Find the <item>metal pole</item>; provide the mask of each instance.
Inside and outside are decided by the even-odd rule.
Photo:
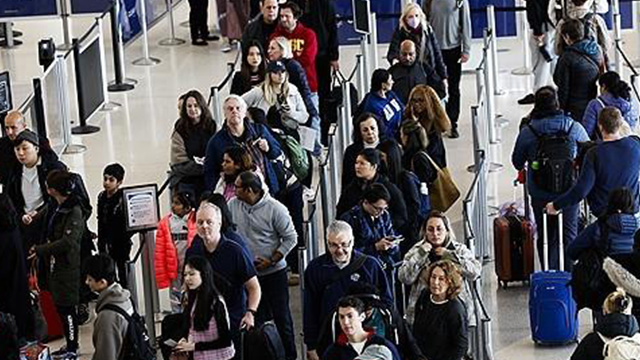
[[[169,23],[170,37],[159,42],[159,45],[166,46],[172,46],[181,45],[187,42],[186,41],[175,36],[175,26],[172,0],[166,0],[167,10],[169,18]]]
[[[118,19],[120,12],[120,0],[115,0],[110,11],[110,18],[111,30],[112,44],[114,59],[114,64],[115,80],[109,83],[108,90],[114,92],[128,91],[134,89],[137,82],[136,80],[126,78],[124,62],[124,51],[122,35],[122,28]]]
[[[365,93],[368,92],[370,78],[371,76],[370,62],[368,51],[368,35],[362,35],[361,41],[362,65],[364,71],[363,72],[364,77],[363,78],[363,82]]]
[[[71,116],[69,95],[68,88],[68,75],[64,55],[57,56],[56,68],[59,73],[57,87],[58,89],[57,94],[61,112],[61,119],[58,120],[62,122],[64,147],[62,152],[65,154],[77,154],[82,153],[87,150],[86,146],[79,144],[72,144],[71,131]],[[47,96],[51,96],[54,94],[47,94]]]
[[[157,291],[155,280],[154,260],[155,252],[155,240],[152,231],[144,231],[140,236],[145,238],[142,256],[143,291],[144,295],[145,311],[144,316],[147,329],[148,335],[152,344],[155,344],[156,339],[155,318],[154,309],[156,309]]]
[[[338,176],[339,174],[339,165],[341,162],[342,157],[338,153],[337,148],[335,145],[330,151],[330,162],[329,166],[331,171],[330,176],[330,180],[329,184],[330,188],[329,192],[331,195],[330,199],[331,199],[329,206],[335,209],[336,201],[340,194],[339,189],[340,184]]]
[[[323,228],[327,228],[332,218],[333,209],[330,208],[329,201],[328,181],[329,176],[327,167],[327,163],[320,165],[320,185],[322,205],[322,210]],[[318,254],[314,253],[314,258]]]
[[[522,44],[522,51],[524,60],[523,63],[523,67],[512,70],[512,75],[531,75],[532,73],[531,57],[529,45],[529,34],[528,23],[526,17],[526,13],[523,11],[518,11],[518,19],[520,26],[519,36],[521,40]],[[520,1],[520,6],[525,6],[525,1]]]
[[[489,65],[491,69],[493,78],[493,90],[495,95],[502,95],[506,93],[503,90],[499,89],[499,79],[498,75],[499,69],[498,63],[497,48],[497,31],[495,19],[495,9],[494,5],[488,5],[487,10],[488,26],[491,30],[492,36],[492,40],[490,44],[492,56],[491,57],[491,62]]]
[[[615,53],[614,54],[614,69],[618,74],[622,74],[622,57],[619,50],[618,51],[618,46],[621,42],[621,18],[619,0],[612,0],[611,4],[612,6],[613,20],[613,24],[614,42],[616,46],[614,48]]]
[[[70,26],[69,22],[70,20],[69,7],[68,0],[60,0],[60,14],[62,22],[63,36],[64,44],[57,46],[58,49],[63,50],[67,50],[71,49],[72,45],[72,38]]]
[[[485,28],[483,32],[484,56],[485,56],[484,61],[484,89],[486,113],[486,117],[489,134],[489,141],[492,145],[498,143],[494,122],[495,118],[494,99],[493,77],[491,73],[492,69],[491,64],[491,57],[490,41],[494,40],[489,38],[494,36],[493,32],[490,34],[488,29]]]
[[[370,16],[371,18],[370,22],[371,22],[370,44],[371,48],[371,72],[379,68],[378,47],[377,24],[377,18],[376,13],[372,12]]]
[[[218,87],[214,86],[213,88],[212,86],[212,110],[211,108],[212,114],[216,117],[213,119],[217,122],[218,128],[222,127],[224,122],[222,112],[222,105],[220,99],[220,91]]]
[[[100,62],[102,81],[103,89],[104,103],[100,110],[101,111],[112,111],[116,110],[121,107],[121,104],[109,100],[107,81],[106,60],[106,56],[104,40],[103,21],[102,17],[97,17],[96,20],[98,31],[99,53],[100,51]]]
[[[4,30],[4,36],[5,36],[4,40],[0,40],[0,47],[4,47],[9,49],[13,48],[17,45],[19,45],[22,43],[20,41],[15,39],[13,29],[13,25],[11,21],[6,21],[8,22],[4,22],[0,23],[2,26]]]
[[[148,31],[146,11],[146,0],[139,0],[140,8],[140,22],[142,30],[143,52],[142,58],[137,59],[133,61],[133,65],[144,66],[153,66],[159,64],[161,60],[150,56],[149,51]]]
[[[356,64],[357,68],[356,72],[356,76],[358,95],[358,100],[359,102],[363,100],[367,92],[368,92],[366,87],[365,80],[366,76],[365,75],[365,71],[363,61],[363,55],[359,53],[356,57]]]

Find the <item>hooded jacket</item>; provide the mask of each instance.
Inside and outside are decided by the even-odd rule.
[[[566,48],[566,49],[560,57],[554,72],[553,79],[558,88],[557,93],[560,107],[573,118],[578,121],[582,120],[586,108],[588,103],[597,96],[597,81],[603,61],[603,57],[602,52],[599,46],[595,41],[588,39],[583,39]]]
[[[629,315],[620,313],[612,313],[604,316],[595,326],[595,331],[590,333],[581,340],[578,346],[572,355],[570,360],[603,360],[603,349],[605,344],[601,336],[610,339],[620,336],[632,336],[638,333],[638,324],[636,319],[633,315]]]
[[[640,226],[640,220],[633,214],[614,214],[606,217],[606,219],[596,221],[585,228],[568,247],[568,254],[573,260],[577,260],[584,251],[593,248],[599,248],[604,251],[607,255],[615,255],[633,252],[634,236],[635,232]],[[608,235],[606,241],[603,237],[605,229]]]
[[[531,164],[536,157],[538,146],[538,141],[536,136],[529,127],[530,125],[539,135],[548,134],[567,133],[573,142],[572,147],[573,159],[577,154],[577,143],[588,141],[589,137],[583,127],[569,117],[561,113],[541,118],[533,118],[528,126],[523,127],[519,133],[512,154],[512,163],[516,170],[522,170],[527,163],[527,179],[526,183],[531,197],[537,199],[544,201],[552,201],[559,196],[539,188],[534,182]]]
[[[630,254],[617,255],[605,258],[603,265],[603,269],[613,285],[623,288],[632,298],[633,302],[632,314],[638,319],[640,318],[640,280],[637,278],[640,277],[640,253],[636,251]]]
[[[256,203],[251,205],[237,198],[232,199],[228,205],[233,219],[237,226],[239,232],[247,241],[251,253],[255,256],[270,259],[276,250],[284,256],[280,261],[264,270],[258,272],[259,276],[268,275],[287,268],[286,257],[297,244],[297,236],[292,219],[287,208],[281,203],[265,192],[261,199]]]
[[[133,309],[129,290],[123,289],[119,283],[113,283],[101,292],[97,300],[96,308],[97,316],[94,325],[94,329],[92,337],[93,343],[95,350],[92,360],[111,360],[118,359],[128,326],[127,320],[120,314],[111,310],[103,309],[105,305],[109,304],[117,306],[123,309],[129,314],[133,314]]]
[[[283,125],[290,130],[297,130],[298,126],[307,122],[309,116],[303,99],[297,87],[293,84],[289,82],[289,92],[286,101],[289,107],[289,110],[285,111],[278,101],[274,105],[270,105],[265,98],[265,94],[261,85],[254,87],[242,96],[249,108],[254,107],[261,109],[267,114],[272,106],[276,108],[280,114]]]
[[[380,132],[390,139],[395,139],[400,129],[405,106],[392,89],[391,91],[386,92],[386,97],[382,97],[376,92],[369,92],[362,101],[362,112],[368,112],[372,113],[382,120],[385,129],[379,129]]]
[[[294,57],[302,66],[305,70],[311,92],[318,92],[318,86],[317,75],[315,67],[316,57],[318,53],[318,44],[316,36],[313,30],[304,26],[301,22],[298,22],[294,30],[290,32],[280,25],[277,26],[275,32],[271,35],[271,39],[280,36],[287,38],[291,46]]]
[[[178,265],[179,263],[178,256],[174,241],[172,237],[170,226],[170,220],[171,213],[163,218],[159,222],[156,234],[155,261],[155,272],[158,289],[163,289],[169,287],[171,282],[177,278],[179,273]],[[187,248],[191,246],[191,242],[196,234],[196,226],[195,211],[192,211],[189,215],[187,222],[188,229],[187,240]]]
[[[417,85],[422,84],[428,84],[437,91],[439,96],[441,95],[437,87],[438,84],[429,84],[425,70],[416,60],[412,65],[406,65],[401,62],[399,62],[392,66],[388,70],[394,81],[392,89],[393,91],[404,104],[408,104],[408,101],[411,90]],[[442,97],[447,94],[442,94]]]
[[[606,92],[589,102],[586,109],[581,122],[587,132],[592,140],[597,140],[597,121],[600,113],[604,107],[611,106],[618,109],[631,129],[635,127],[638,121],[639,113],[637,108],[634,103],[623,98],[617,97],[608,92]]]
[[[327,349],[322,357],[322,360],[352,360],[358,357],[358,353],[349,343],[345,334],[341,333],[336,340],[336,342]],[[392,360],[402,360],[394,344],[387,340],[377,335],[372,331],[367,331],[368,337],[365,343],[363,350],[372,345],[381,345],[387,347],[391,352],[393,356]]]
[[[334,1],[328,0],[294,0],[300,7],[303,12],[300,21],[315,32],[317,38],[318,48],[318,56],[325,56],[332,60],[338,60],[339,56],[338,29]]]

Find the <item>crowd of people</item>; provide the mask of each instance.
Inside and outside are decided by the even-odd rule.
[[[470,57],[471,20],[468,0],[425,1],[422,6],[410,2],[403,10],[386,55],[391,67],[373,71],[369,91],[354,113],[352,143],[345,149],[341,172],[341,190],[333,218],[326,232],[326,252],[302,267],[295,252],[303,240],[303,194],[312,182],[314,158],[323,156],[323,146],[332,117],[331,81],[340,64],[334,4],[326,0],[264,0],[259,3],[218,0],[218,9],[226,15],[220,29],[230,44],[241,40],[242,64],[222,105],[223,119],[214,119],[203,95],[195,89],[178,96],[178,116],[170,140],[171,209],[157,225],[154,262],[157,287],[169,290],[171,313],[163,318],[160,346],[165,359],[234,359],[243,356],[242,331],[273,321],[286,359],[461,360],[469,354],[469,328],[477,325],[470,284],[481,275],[482,265],[466,245],[458,241],[445,213],[458,196],[438,191],[448,165],[444,137],[459,138],[461,67]],[[560,239],[551,218],[549,241],[575,261],[591,248],[604,252],[603,269],[609,280],[593,307],[597,335],[588,335],[575,352],[573,359],[593,359],[608,337],[638,333],[637,283],[640,276],[639,204],[640,139],[633,134],[639,118],[628,85],[607,67],[608,38],[602,37],[600,11],[588,12],[594,1],[572,0],[569,17],[556,21],[546,6],[527,1],[527,15],[533,32],[535,92],[518,102],[535,106],[522,123],[512,155],[514,168],[525,171],[535,221],[541,225],[543,214],[564,213],[564,239]],[[128,319],[136,313],[131,301],[129,265],[133,233],[127,230],[122,188],[126,169],[119,163],[106,164],[94,213],[81,176],[69,171],[43,137],[28,129],[21,113],[12,110],[5,119],[5,137],[0,138],[0,246],[3,258],[0,275],[9,280],[8,295],[0,299],[0,312],[14,315],[19,340],[43,340],[37,319],[42,312],[32,294],[49,290],[64,327],[65,346],[53,352],[54,359],[77,359],[80,327],[96,315],[93,328],[94,360],[120,358],[126,340]],[[304,277],[303,331],[307,354],[297,354],[288,287],[299,282]],[[190,17],[193,45],[204,45],[212,38],[207,30],[206,1],[192,0]],[[314,130],[314,147],[302,148],[302,126]],[[92,212],[98,217],[97,235],[86,227]],[[559,266],[557,251],[550,251],[552,269]],[[590,213],[580,214],[579,202],[586,201]]]

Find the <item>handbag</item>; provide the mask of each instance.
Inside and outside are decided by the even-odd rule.
[[[430,156],[425,152],[423,152],[437,173],[437,179],[431,184],[429,184],[429,191],[431,196],[432,208],[441,212],[445,212],[460,198],[461,194],[459,189],[453,180],[448,168],[440,168]]]

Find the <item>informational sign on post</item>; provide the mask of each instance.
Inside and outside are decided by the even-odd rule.
[[[156,229],[160,218],[159,213],[159,206],[157,198],[157,184],[149,184],[147,185],[141,185],[123,188],[123,194],[126,222],[126,229],[130,232],[137,232]]]
[[[0,115],[4,114],[12,109],[12,100],[10,79],[9,72],[5,71],[6,72],[0,72]]]

